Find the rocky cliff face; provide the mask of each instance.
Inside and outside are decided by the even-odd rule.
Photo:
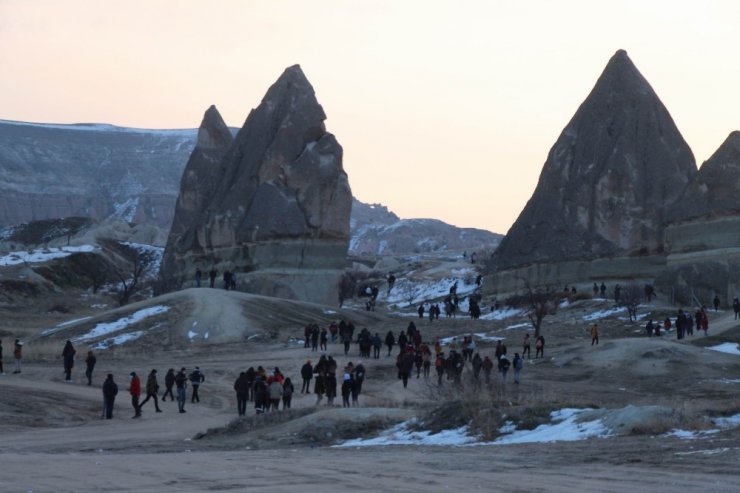
[[[161,274],[166,290],[188,285],[197,268],[236,272],[242,289],[263,294],[328,303],[336,303],[336,284],[346,258],[352,197],[346,174],[342,166],[342,148],[324,126],[325,115],[300,67],[296,65],[288,68],[268,91],[259,106],[252,112],[217,166],[212,167],[213,180],[197,185],[187,193],[198,197],[202,212],[196,216],[183,208],[184,219],[176,215],[172,225],[186,226],[178,238],[171,237]],[[192,160],[185,171],[186,177],[194,167],[197,160]]]
[[[101,220],[113,216],[131,222],[152,224],[164,229],[170,226],[178,191],[177,184],[185,162],[195,143],[196,130],[148,130],[124,128],[107,125],[58,125],[0,121],[0,226],[19,224],[41,219],[75,216],[86,216]]]
[[[611,59],[591,92],[563,131],[548,155],[535,192],[497,250],[489,267],[494,271],[534,264],[590,259],[619,255],[656,253],[663,250],[663,235],[668,207],[675,202],[696,171],[693,155],[661,101],[624,51],[620,50]]]
[[[435,219],[401,219],[395,214],[380,204],[365,204],[354,198],[351,221],[351,239],[349,249],[350,254],[360,256],[388,256],[443,252],[453,250],[473,252],[482,249],[491,250],[499,244],[502,235],[474,228],[459,228]]]

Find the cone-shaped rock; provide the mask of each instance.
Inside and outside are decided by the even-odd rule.
[[[624,51],[619,50],[611,59],[591,92],[563,131],[550,151],[534,193],[492,258],[490,268],[498,271],[530,264],[580,260],[623,254],[656,252],[662,250],[666,208],[674,202],[696,171],[693,155],[661,101]]]
[[[195,270],[199,267],[204,274],[213,269],[218,270],[220,279],[225,270],[237,274],[237,289],[269,295],[335,304],[338,275],[344,267],[349,239],[349,224],[352,195],[342,164],[342,148],[324,126],[325,114],[301,68],[297,65],[288,68],[270,88],[259,106],[253,110],[218,164],[213,166],[199,166],[195,175],[198,181],[186,202],[201,209],[166,249],[161,277],[167,290],[192,285]],[[177,235],[181,221],[176,217],[171,235]],[[200,170],[210,170],[202,180]],[[188,179],[183,177],[183,193]],[[218,143],[226,140],[219,134]]]
[[[727,215],[740,215],[740,131],[733,131],[711,157],[704,163],[695,177],[688,185],[680,198],[670,212],[669,217],[671,222],[695,219],[700,217],[709,218]]]

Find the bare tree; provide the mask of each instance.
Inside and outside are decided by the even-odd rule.
[[[144,289],[148,284],[147,274],[150,267],[153,263],[155,259],[152,252],[144,250],[138,250],[130,246],[115,242],[109,242],[106,246],[112,251],[118,254],[122,259],[116,262],[112,262],[108,268],[108,278],[117,282],[116,295],[120,307],[129,303],[134,295]]]
[[[550,315],[554,315],[557,311],[559,299],[556,291],[549,286],[539,287],[533,288],[526,279],[522,279],[524,283],[525,287],[524,293],[507,299],[506,305],[523,307],[529,320],[535,332],[535,339],[541,335],[541,329],[542,323],[546,316]]]
[[[630,322],[637,321],[637,309],[642,302],[643,290],[636,284],[629,284],[623,288],[620,297],[619,306],[623,306],[627,308],[630,320]]]

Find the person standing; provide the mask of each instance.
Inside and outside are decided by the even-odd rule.
[[[118,385],[114,382],[112,374],[108,374],[106,379],[102,387],[103,396],[104,398],[104,415],[105,419],[112,419],[113,410],[115,398],[118,392]]]
[[[736,298],[733,300],[733,304],[734,318],[736,321],[740,316],[740,299]]]
[[[139,400],[141,393],[141,383],[139,378],[135,372],[131,372],[130,375],[131,376],[130,389],[129,389],[132,401],[132,405],[135,411],[135,415],[131,418],[137,418],[141,417],[141,411],[139,405]]]
[[[214,268],[212,268],[209,272],[210,288],[214,288],[215,286],[215,281],[218,274],[218,271]]]
[[[152,398],[154,399],[155,408],[157,413],[162,412],[158,404],[158,395],[157,395],[159,387],[156,376],[157,372],[157,369],[152,369],[147,379],[146,388],[146,397],[139,406],[139,412],[140,414],[142,406],[146,403]]]
[[[199,387],[202,382],[204,382],[205,378],[203,374],[200,370],[198,366],[196,366],[194,371],[190,374],[189,378],[191,385],[192,390],[191,403],[200,402],[198,392]]]
[[[301,393],[311,393],[310,387],[310,383],[313,376],[313,368],[311,364],[311,360],[309,360],[301,367],[302,386]]]
[[[175,383],[175,376],[174,369],[170,368],[167,373],[165,377],[165,386],[166,390],[162,398],[162,402],[166,401],[166,398],[169,394],[171,401],[175,400],[173,393],[173,387]]]
[[[388,348],[388,356],[391,356],[392,349],[395,344],[395,337],[392,331],[390,330],[389,330],[385,338],[385,344]]]
[[[526,354],[527,355],[531,358],[531,346],[530,337],[528,333],[526,333],[524,339],[523,343],[523,347],[522,358],[524,358]]]
[[[720,305],[720,299],[718,295],[715,295],[714,299],[713,300],[713,304],[715,312],[717,312]]]
[[[598,345],[599,343],[599,332],[597,324],[593,324],[590,330],[591,340],[591,345],[593,346],[594,344]]]
[[[288,409],[291,407],[292,396],[294,392],[294,387],[290,378],[286,378],[283,384],[283,392],[282,396],[283,406],[283,410]]]
[[[89,350],[85,361],[86,367],[85,375],[88,381],[87,385],[91,387],[92,375],[93,371],[96,364],[96,358],[92,350]]]
[[[21,374],[22,352],[23,343],[19,339],[15,339],[14,346],[14,362],[15,366],[13,374]]]
[[[498,367],[502,375],[502,380],[505,384],[506,378],[506,376],[510,366],[510,363],[506,355],[504,353],[499,360]]]
[[[515,353],[514,360],[513,358],[514,378],[515,382],[518,386],[520,378],[520,373],[523,367],[523,358],[520,357],[518,353]]]
[[[186,368],[182,367],[180,371],[175,377],[174,383],[176,387],[177,391],[177,399],[178,403],[179,413],[184,413],[186,412],[184,408],[186,400],[187,377],[186,372]]]
[[[536,338],[535,346],[536,348],[536,354],[535,358],[536,360],[539,356],[540,357],[544,358],[544,354],[545,340],[544,336],[541,335]]]
[[[246,407],[249,396],[249,382],[247,381],[246,372],[241,372],[236,380],[234,384],[234,389],[236,393],[237,399],[238,416],[244,416],[246,412]]]
[[[279,406],[281,399],[283,395],[283,387],[279,380],[276,378],[271,377],[271,381],[268,388],[269,394],[269,398],[270,402],[269,409],[271,411],[275,411],[279,410]]]
[[[74,365],[74,358],[76,351],[73,346],[70,340],[67,340],[64,347],[62,352],[64,369],[65,375],[65,381],[71,381],[71,375],[72,369]]]
[[[351,375],[348,373],[343,374],[343,382],[341,388],[341,392],[343,404],[343,407],[347,408],[350,407],[350,398],[352,391],[353,383]]]
[[[195,275],[196,287],[201,288],[202,272],[199,268],[197,269],[196,270]]]

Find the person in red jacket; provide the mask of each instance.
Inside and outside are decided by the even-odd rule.
[[[130,392],[132,400],[132,405],[135,411],[133,418],[137,418],[141,417],[141,410],[139,404],[139,400],[141,393],[141,384],[140,379],[135,372],[131,372]]]

